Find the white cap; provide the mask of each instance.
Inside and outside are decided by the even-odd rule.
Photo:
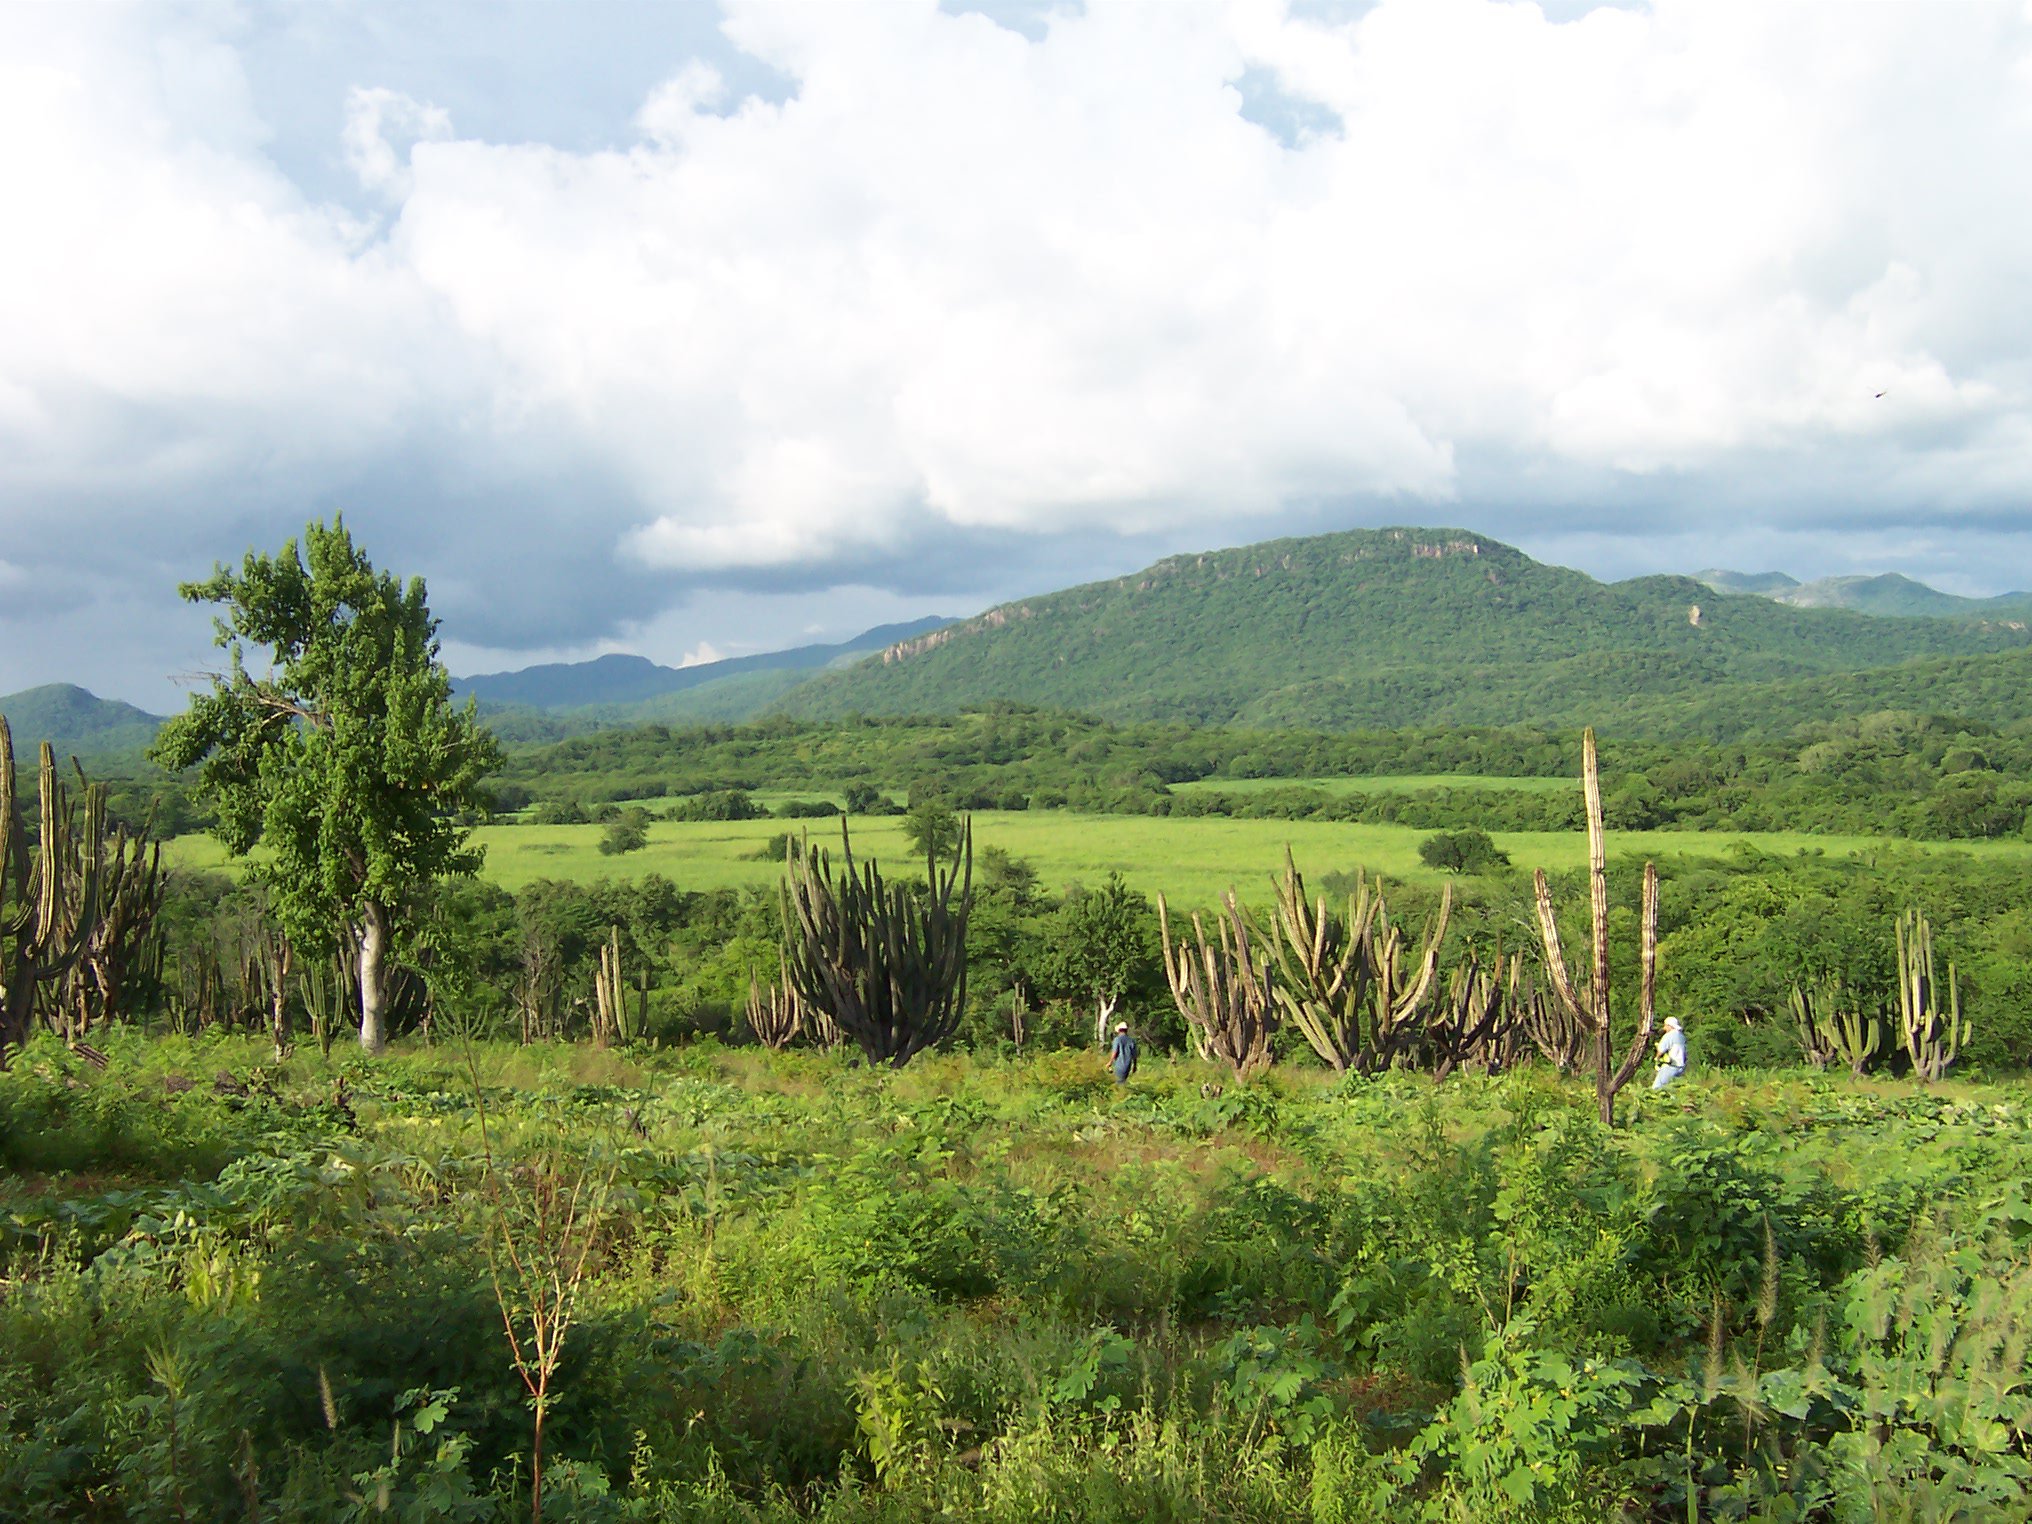
[[[1665,1026],[1670,1029],[1678,1029],[1681,1024],[1679,1020],[1676,1016],[1668,1016],[1665,1020]]]

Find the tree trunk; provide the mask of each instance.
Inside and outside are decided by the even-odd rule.
[[[1110,1021],[1118,1004],[1119,996],[1097,995],[1097,1040],[1100,1046],[1107,1046],[1109,1042],[1109,1029]]]
[[[359,978],[361,1007],[360,1044],[368,1054],[378,1055],[384,1052],[387,1044],[386,1017],[387,982],[386,961],[388,930],[386,908],[370,900],[364,907],[359,932]]]
[[[0,987],[0,1072],[8,1067],[10,1049],[26,1044],[32,1027],[35,984],[32,979],[25,979],[11,987]]]
[[[271,1035],[275,1061],[280,1064],[288,1054],[290,1043],[290,1035],[285,988],[279,986],[271,992],[271,1009],[270,1013]]]

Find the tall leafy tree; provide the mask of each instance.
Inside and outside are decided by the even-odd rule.
[[[359,958],[360,1044],[374,1054],[386,1047],[390,944],[404,909],[432,879],[476,872],[483,854],[470,843],[469,819],[484,804],[480,781],[501,762],[497,744],[477,723],[472,706],[454,708],[421,578],[401,582],[371,565],[339,518],[329,526],[316,521],[272,558],[250,552],[237,572],[220,564],[209,579],[180,586],[185,599],[225,606],[214,625],[229,668],[163,729],[154,756],[169,768],[199,767],[199,787],[214,800],[220,837],[235,856],[265,848],[253,865],[286,932],[303,949],[345,946]],[[267,670],[257,676],[246,664],[248,646],[268,648]]]
[[[1099,889],[1077,892],[1055,914],[1043,960],[1044,977],[1061,992],[1093,1002],[1097,1040],[1105,1041],[1109,1023],[1123,999],[1154,986],[1160,972],[1158,923],[1147,898],[1127,886],[1116,872]]]

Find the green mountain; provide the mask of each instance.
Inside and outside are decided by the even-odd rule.
[[[101,699],[82,688],[67,684],[51,684],[0,697],[0,715],[7,717],[18,759],[31,758],[38,744],[47,739],[59,756],[132,758],[151,744],[164,719],[123,702]]]
[[[1110,718],[1326,729],[1586,722],[1614,703],[1693,696],[1725,684],[1760,683],[2032,646],[2023,621],[1883,619],[1844,610],[1793,608],[1764,597],[1719,593],[1690,578],[1652,577],[1606,585],[1576,571],[1539,564],[1515,549],[1466,530],[1395,528],[1287,540],[1165,560],[1140,573],[1000,606],[978,617],[893,645],[875,658],[796,688],[777,707],[799,715],[942,713],[996,699],[1094,712]]]
[[[763,684],[770,698],[815,671],[938,628],[949,621],[936,617],[908,623],[877,627],[841,643],[808,645],[678,668],[664,667],[638,655],[610,654],[584,662],[540,665],[511,672],[477,675],[453,680],[454,696],[476,698],[483,710],[608,711],[598,723],[645,723],[687,713],[687,705],[666,703],[677,694],[763,673],[794,674],[792,681]],[[631,712],[625,719],[615,717],[623,708]]]
[[[544,742],[649,725],[682,726],[737,723],[756,716],[811,677],[809,670],[778,668],[728,674],[690,688],[628,704],[601,704],[549,710],[481,704],[484,722],[504,742]]]
[[[1711,569],[1697,574],[1696,580],[1717,591],[1759,594],[1793,607],[1845,609],[1883,617],[2012,620],[2032,620],[2032,594],[2010,593],[1991,598],[1970,598],[1943,592],[1897,573],[1869,576],[1830,577],[1802,583],[1782,573],[1745,574]]]

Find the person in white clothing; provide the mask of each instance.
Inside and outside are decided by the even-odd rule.
[[[1683,1075],[1686,1065],[1686,1040],[1678,1017],[1666,1017],[1665,1029],[1656,1046],[1658,1067],[1652,1088],[1656,1090],[1663,1089]]]

